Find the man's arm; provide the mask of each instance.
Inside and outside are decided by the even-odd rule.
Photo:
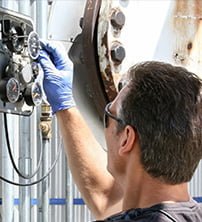
[[[68,61],[67,55],[64,49],[53,44],[42,42],[42,47],[43,49],[40,54],[39,61],[44,72],[44,79],[43,83],[45,92],[48,100],[52,108],[53,113],[56,113],[63,138],[64,143],[70,169],[71,169],[73,177],[87,205],[95,216],[96,218],[100,219],[118,211],[122,208],[120,206],[121,196],[122,198],[121,190],[107,170],[107,156],[105,151],[101,147],[90,130],[77,109],[75,108],[75,104],[72,92],[72,84],[73,74]]]
[[[87,205],[90,209],[93,214],[98,219],[102,219],[105,217],[117,212],[121,210],[121,200],[122,194],[119,186],[115,183],[113,178],[106,168],[107,164],[107,157],[106,153],[98,143],[90,130],[84,121],[78,110],[75,108],[71,108],[71,109],[60,111],[56,113],[60,128],[62,134],[66,152],[69,166],[71,170],[74,179]]]

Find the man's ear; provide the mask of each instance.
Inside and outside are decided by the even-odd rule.
[[[120,156],[124,155],[132,150],[133,148],[136,137],[137,136],[135,130],[129,125],[128,125],[124,128],[123,132],[120,133],[120,143],[119,154]]]

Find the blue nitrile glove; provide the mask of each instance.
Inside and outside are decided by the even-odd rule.
[[[64,48],[60,45],[55,43],[47,42],[41,42],[42,49],[39,58],[39,62],[44,72],[44,76],[43,85],[45,93],[46,93],[47,99],[50,104],[52,108],[53,114],[60,110],[68,109],[76,105],[73,98],[72,91],[73,72],[66,52]]]

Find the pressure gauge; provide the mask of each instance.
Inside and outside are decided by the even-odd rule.
[[[32,31],[32,33],[31,31],[28,37],[28,43],[27,41],[28,46],[28,50],[29,56],[33,59],[37,59],[39,55],[40,51],[40,42],[38,34],[36,32]]]
[[[33,73],[31,64],[27,63],[29,64],[24,65],[24,66],[19,74],[19,77],[21,82],[26,84],[31,82]]]
[[[23,31],[21,27],[11,27],[10,31],[9,32],[10,37],[11,41],[12,42],[8,42],[8,45],[7,43],[9,49],[14,52],[20,53],[22,51],[24,44],[24,42]]]
[[[11,79],[6,79],[6,80],[4,79],[0,81],[0,95],[1,99],[5,102],[16,103],[18,100],[20,96],[20,87],[19,82],[18,80],[14,78],[9,78]]]
[[[27,104],[27,105],[31,106],[35,105],[36,106],[40,105],[42,101],[42,90],[41,86],[38,82],[34,82],[34,83],[29,84],[26,89],[25,92],[24,97]]]

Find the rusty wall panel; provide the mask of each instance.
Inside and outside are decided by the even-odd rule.
[[[174,63],[185,66],[201,75],[201,60],[202,40],[201,42],[202,36],[202,1],[198,0],[194,0],[188,1],[182,0],[180,1],[176,1],[176,4],[173,15],[173,30],[175,38],[174,41],[173,56]]]
[[[202,28],[201,24],[202,20],[202,0],[163,0],[165,1],[153,0],[148,1],[146,0],[137,1],[139,0],[103,0],[100,11],[98,29],[98,50],[101,75],[105,88],[106,92],[111,101],[115,97],[119,81],[122,76],[132,64],[146,60],[159,60],[172,63],[172,64],[185,66],[191,71],[195,72],[201,76],[202,70],[201,60],[202,38]],[[119,42],[125,49],[126,53],[126,57],[120,64],[116,64],[113,60],[111,54],[111,48],[114,42]],[[120,29],[113,25],[111,21],[112,12],[117,9],[122,11],[125,16],[125,25]]]

